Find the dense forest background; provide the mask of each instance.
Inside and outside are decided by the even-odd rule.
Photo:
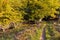
[[[2,36],[1,35],[0,40],[60,40],[60,33],[59,35],[60,31],[60,0],[0,0],[0,31],[4,31],[2,33],[0,32]],[[17,35],[14,34],[17,33]],[[14,30],[9,30],[12,29]],[[23,30],[22,32],[20,31]],[[23,37],[26,36],[28,37]],[[22,33],[19,33],[20,32]]]

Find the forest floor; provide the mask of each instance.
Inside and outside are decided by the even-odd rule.
[[[48,22],[42,22],[38,24],[21,24],[21,23],[16,26],[15,28],[11,29],[7,29],[7,30],[3,32],[4,31],[0,31],[0,40],[60,40],[60,24],[56,23]],[[44,30],[44,28],[45,28],[45,29]]]

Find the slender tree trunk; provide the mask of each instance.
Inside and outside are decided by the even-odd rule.
[[[42,36],[42,40],[45,40],[46,37],[45,28],[43,28]]]
[[[40,40],[46,40],[46,35],[45,30],[46,32],[45,28],[45,26],[42,31],[41,38]]]

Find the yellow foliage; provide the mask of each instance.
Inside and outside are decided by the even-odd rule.
[[[57,17],[53,14],[58,13],[56,11],[57,8],[59,8],[60,6],[59,4],[60,4],[60,1],[59,0],[0,0],[0,18],[1,19],[0,22],[1,24],[7,24],[11,22],[20,22],[23,19],[24,15],[28,15],[29,16],[28,19],[33,19],[33,20],[36,20],[36,19],[34,19],[36,17],[37,18],[39,17],[39,18],[44,18],[45,16],[49,16],[49,15],[53,17]],[[29,14],[28,12],[30,12]],[[31,10],[29,11],[29,10]]]

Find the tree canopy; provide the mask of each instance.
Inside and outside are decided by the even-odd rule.
[[[60,7],[59,3],[60,5],[60,1],[58,0],[0,0],[0,24],[5,25],[10,23],[11,22],[18,22],[26,20],[26,21],[29,20],[35,20],[33,21],[38,20],[44,18],[46,15],[46,17],[50,16],[53,17],[57,17],[53,14],[58,13],[56,14],[60,13],[55,10],[58,9]]]

